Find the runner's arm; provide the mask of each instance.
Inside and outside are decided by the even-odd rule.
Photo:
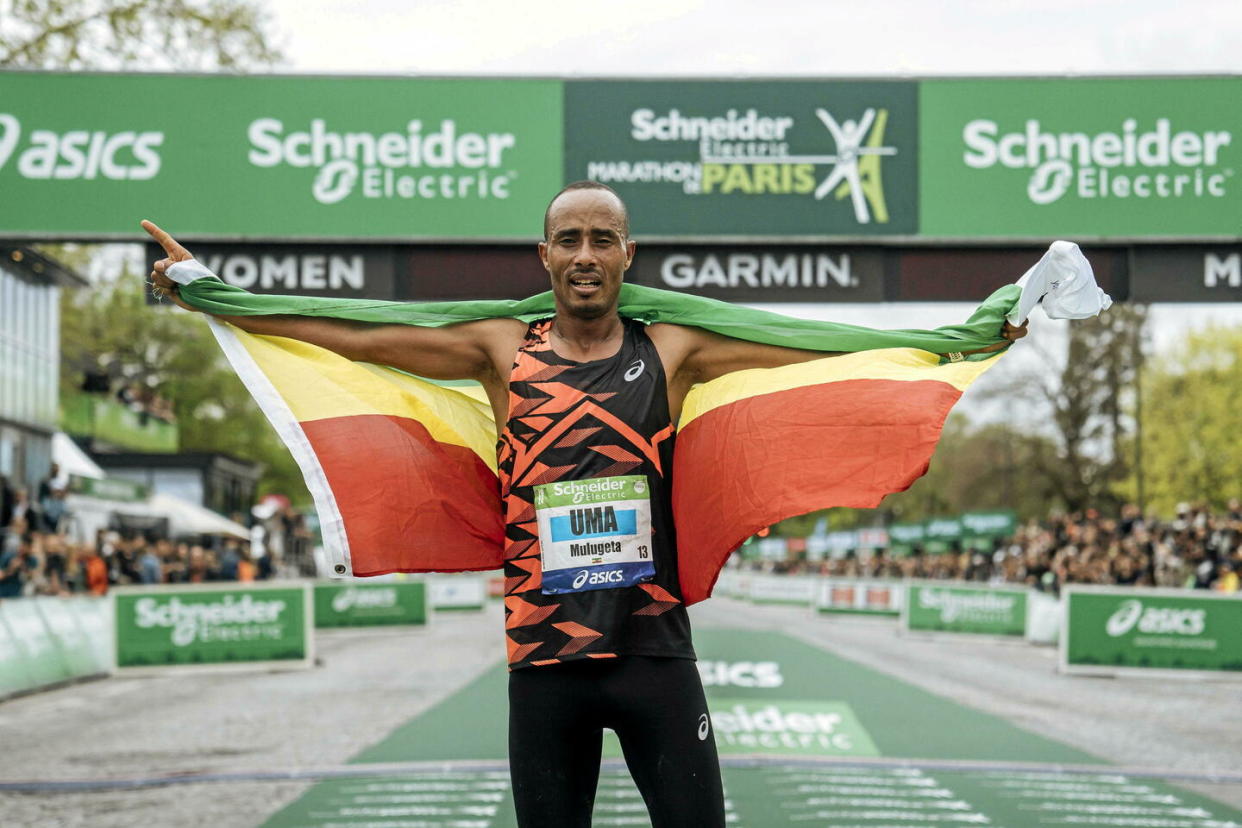
[[[517,348],[524,326],[515,319],[492,319],[435,327],[394,324],[379,324],[293,315],[237,316],[220,315],[216,317],[250,333],[291,338],[325,348],[351,360],[391,366],[417,375],[434,379],[472,379],[494,385],[499,369]],[[152,223],[145,220],[141,225],[163,248],[168,257],[154,263],[150,279],[158,295],[165,295],[183,309],[198,311],[179,297],[179,287],[165,272],[175,263],[192,260],[191,254],[168,234]]]

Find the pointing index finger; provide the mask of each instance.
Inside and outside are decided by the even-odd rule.
[[[189,252],[166,232],[149,220],[141,220],[141,226],[164,250],[173,261],[180,261],[192,258]]]

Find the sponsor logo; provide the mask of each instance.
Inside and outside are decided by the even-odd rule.
[[[640,359],[635,361],[635,363],[630,366],[624,374],[624,380],[627,382],[632,382],[640,376],[645,368],[645,364],[643,360]]]
[[[572,588],[578,589],[588,585],[593,586],[621,583],[624,579],[624,572],[619,569],[597,571],[583,570],[573,579]]]
[[[569,497],[574,504],[593,501],[615,500],[617,494],[623,492],[629,483],[625,480],[618,478],[600,478],[595,480],[558,482],[539,487],[537,491],[537,502],[546,502],[545,492],[555,497]],[[641,492],[635,483],[635,492]]]
[[[1169,634],[1187,636],[1198,636],[1206,630],[1206,610],[1145,607],[1141,601],[1132,599],[1123,602],[1107,621],[1105,629],[1109,637],[1120,637],[1136,629],[1141,634]]]
[[[784,711],[775,704],[750,709],[744,704],[735,704],[726,710],[713,712],[712,721],[719,738],[727,745],[766,748],[791,748],[804,749],[814,747],[832,751],[852,751],[855,746],[850,734],[842,731],[843,715],[837,712],[816,712]]]
[[[134,622],[138,628],[167,628],[171,630],[171,641],[174,646],[183,647],[197,642],[238,641],[280,638],[283,632],[280,617],[286,607],[284,600],[263,601],[246,594],[239,598],[229,595],[218,601],[195,603],[184,603],[175,596],[165,600],[149,597],[139,598],[134,605]]]
[[[378,133],[366,131],[334,131],[323,118],[314,118],[301,130],[274,118],[259,118],[248,125],[249,163],[260,168],[292,167],[315,170],[310,193],[320,204],[335,204],[356,195],[369,199],[412,200],[467,199],[507,199],[516,172],[506,166],[506,155],[517,145],[516,135],[506,132],[472,132],[461,128],[455,119],[444,119],[438,124],[426,124],[420,119],[408,120],[403,130]]]
[[[606,183],[675,183],[688,195],[790,195],[820,200],[849,198],[855,220],[860,224],[889,222],[881,179],[880,159],[897,154],[897,148],[883,145],[889,111],[870,107],[848,119],[823,107],[799,115],[761,113],[756,109],[733,109],[704,116],[690,116],[675,108],[661,112],[641,107],[630,112],[630,138],[640,145],[684,144],[693,149],[692,160],[637,160],[588,162],[586,178]],[[799,118],[817,125],[822,137],[822,152],[798,155],[790,150],[790,135],[798,126]]]
[[[699,717],[697,731],[697,736],[700,741],[705,741],[710,733],[710,719],[708,714],[704,713]]]
[[[161,168],[161,157],[157,149],[164,143],[164,132],[123,130],[118,132],[80,130],[57,131],[33,128],[23,144],[23,124],[12,114],[0,113],[0,171],[14,156],[16,173],[26,179],[87,180],[103,179],[140,181],[153,179]]]
[[[660,265],[660,276],[663,284],[676,289],[698,289],[706,287],[731,288],[797,288],[858,287],[859,280],[852,271],[850,254],[831,255],[802,253],[770,254],[734,253],[721,256],[710,254],[700,257],[680,253],[666,256]]]
[[[1220,165],[1221,151],[1232,144],[1233,134],[1225,130],[1176,130],[1170,118],[1157,118],[1153,123],[1142,123],[1131,116],[1120,123],[1120,130],[1052,132],[1035,119],[1028,119],[1021,130],[1004,131],[998,122],[983,118],[970,121],[962,128],[963,160],[968,167],[979,170],[998,168],[1030,171],[1025,194],[1032,204],[1049,205],[1071,194],[1081,199],[1222,198],[1234,170]]]
[[[734,662],[702,660],[697,663],[703,686],[734,686],[752,688],[775,688],[783,685],[784,681],[778,662],[752,662],[748,661]]]
[[[958,621],[1006,621],[1013,615],[1017,602],[1017,597],[1010,594],[985,592],[979,593],[959,593],[944,589],[925,588],[918,590],[918,604],[921,609],[938,610],[942,623],[950,623]]]
[[[398,604],[398,596],[396,588],[371,588],[367,589],[347,588],[341,591],[333,597],[332,604],[334,611],[342,613],[354,608],[364,609],[383,608],[395,608]]]

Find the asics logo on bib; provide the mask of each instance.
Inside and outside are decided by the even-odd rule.
[[[574,579],[572,583],[572,588],[577,589],[589,584],[594,585],[612,583],[620,583],[623,579],[623,574],[622,570],[612,570],[592,572],[583,569]]]
[[[697,736],[700,741],[705,741],[710,733],[710,720],[708,714],[705,713],[700,716],[698,724]]]
[[[624,375],[625,382],[631,382],[640,376],[645,368],[645,364],[643,360],[639,359],[634,362],[627,370]]]

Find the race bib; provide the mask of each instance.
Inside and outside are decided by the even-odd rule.
[[[534,486],[534,498],[541,549],[543,594],[553,594],[630,586],[653,579],[655,572],[652,542],[649,483],[644,475],[630,475],[551,483]]]

